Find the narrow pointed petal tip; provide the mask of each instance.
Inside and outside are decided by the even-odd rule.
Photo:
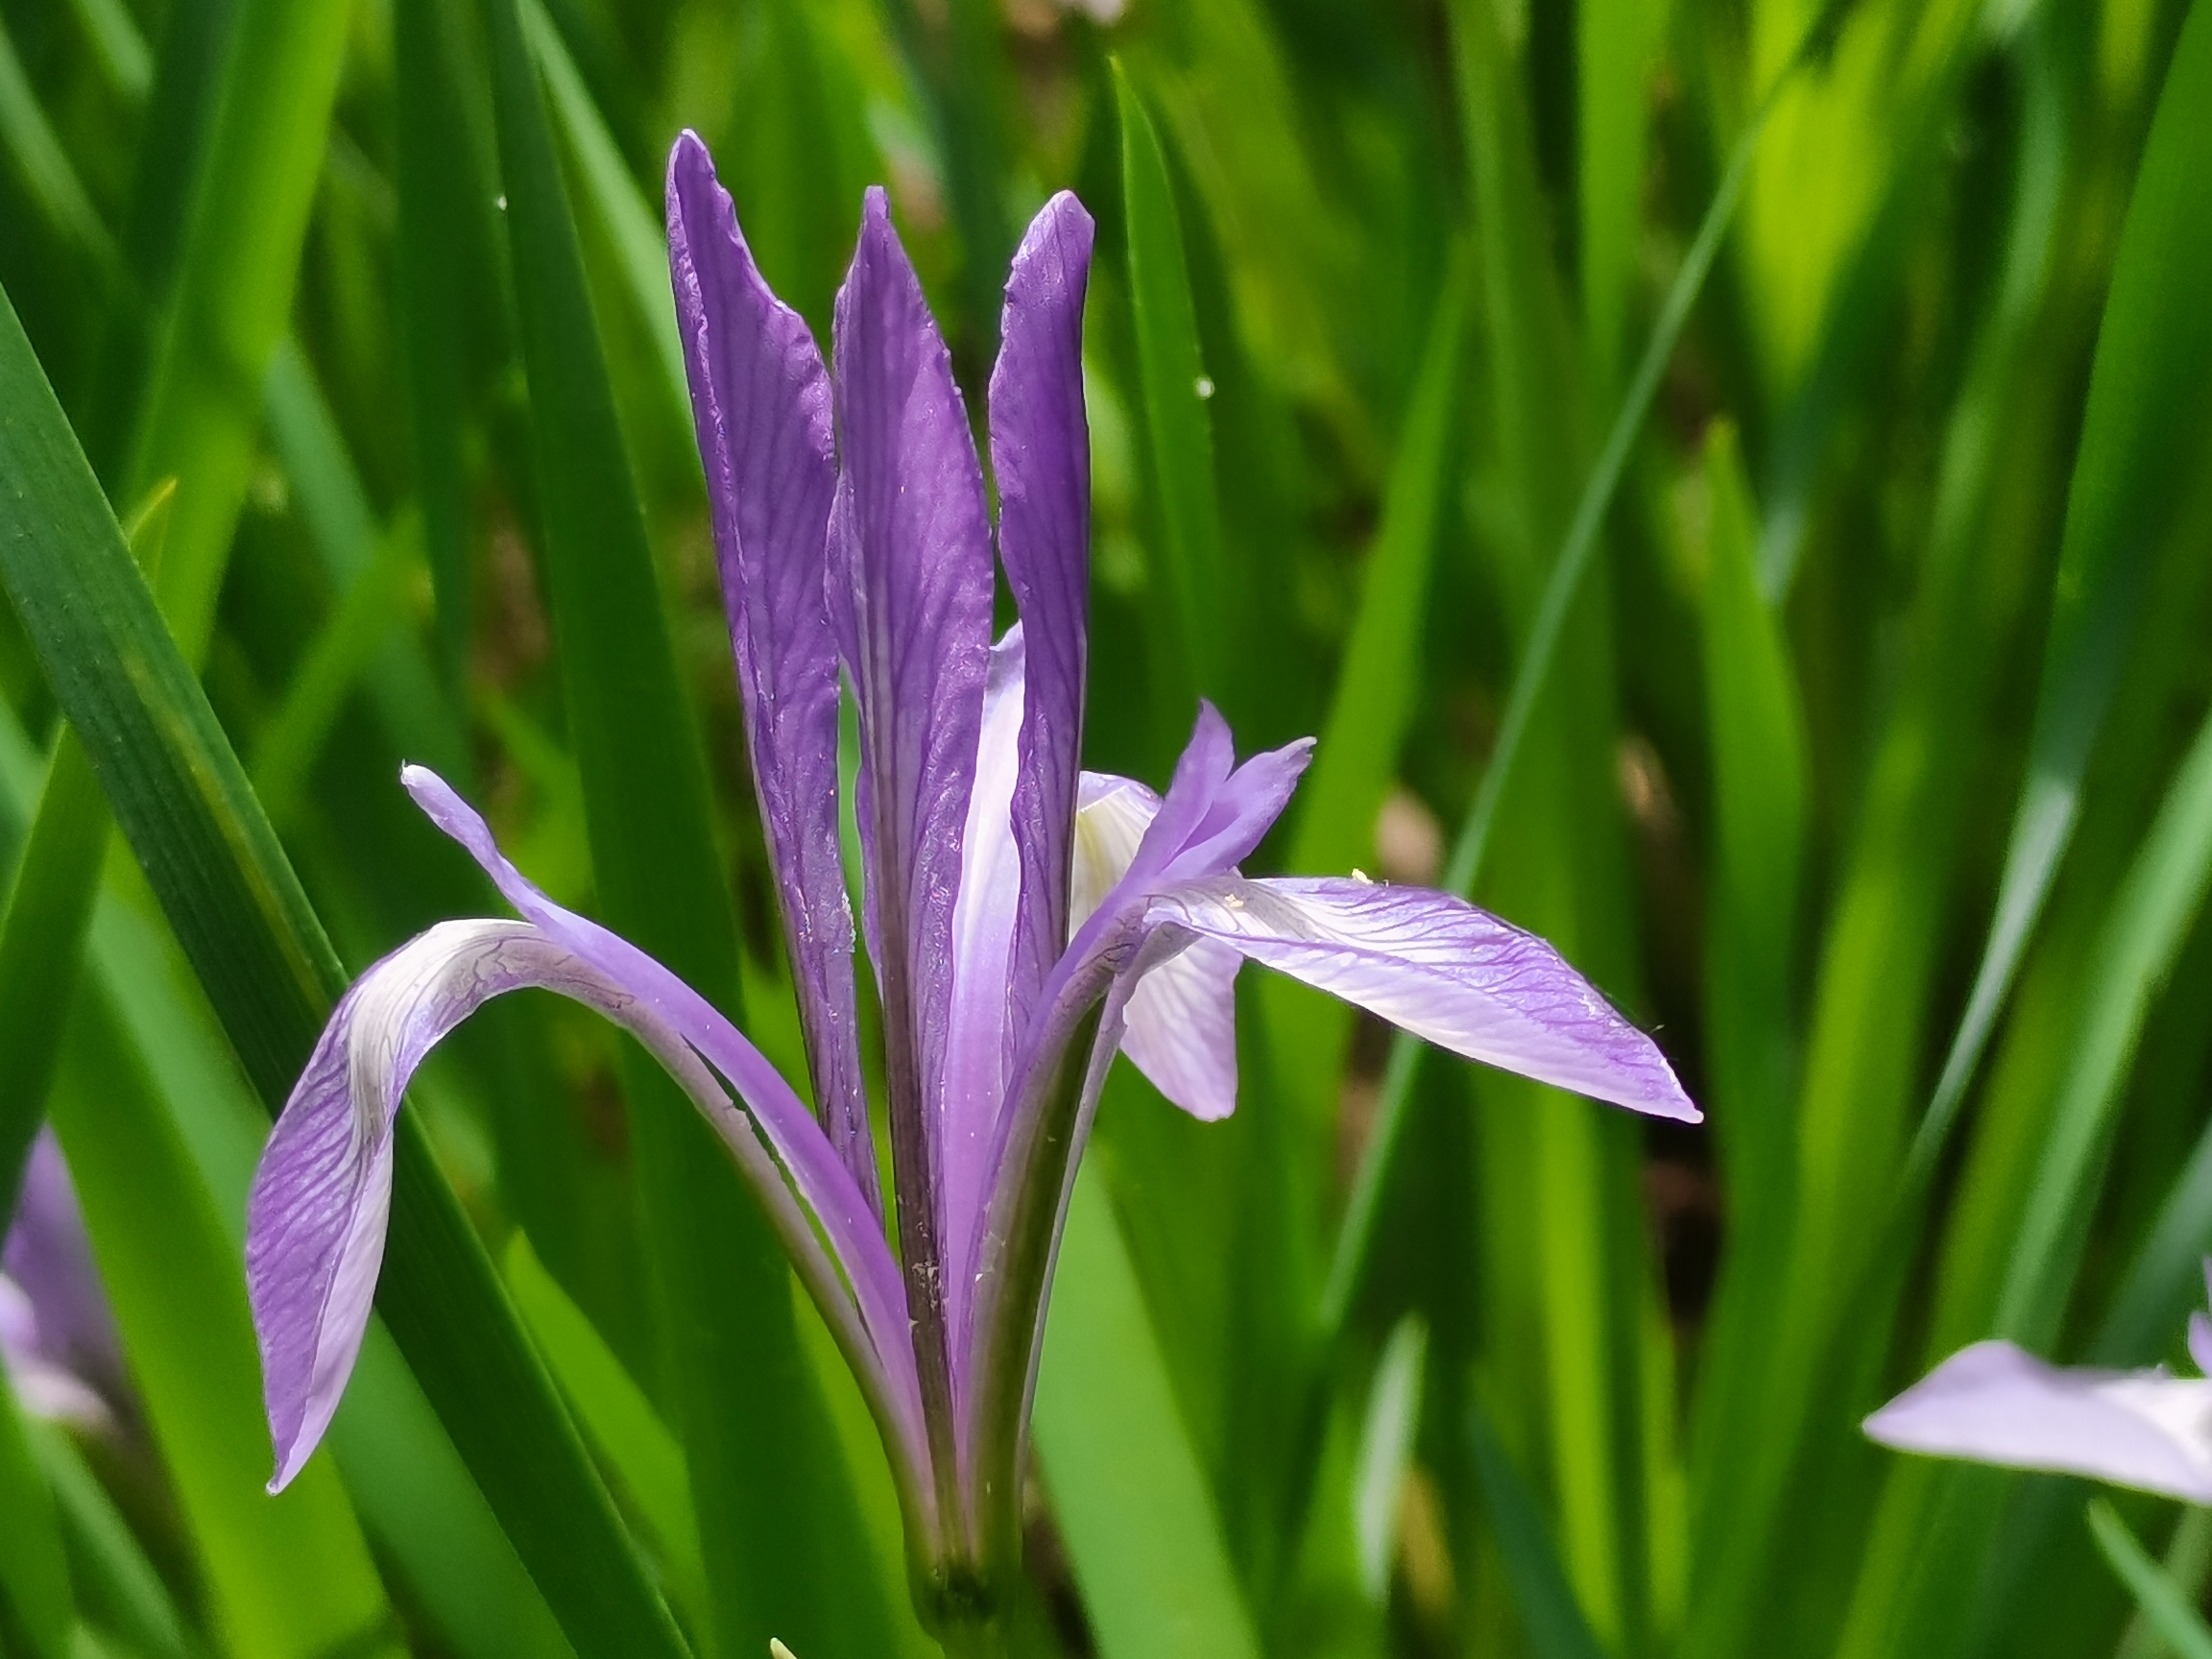
[[[1162,893],[1150,906],[1149,921],[1220,942],[1256,961],[1337,996],[1455,1053],[1647,1115],[1694,1123],[1702,1119],[1655,1045],[1618,1012],[1545,941],[1444,893],[1355,880],[1301,879],[1250,880],[1225,875],[1185,883]]]
[[[2073,1474],[2203,1504],[2212,1503],[2212,1381],[2175,1378],[2161,1371],[2128,1373],[2053,1367],[2005,1341],[1990,1339],[1966,1348],[1863,1421],[1867,1436],[1892,1449],[2028,1470]]]

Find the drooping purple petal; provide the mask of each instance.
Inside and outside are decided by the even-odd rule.
[[[953,927],[952,996],[946,1081],[935,1132],[943,1188],[947,1310],[950,1330],[964,1329],[971,1286],[972,1249],[982,1205],[989,1156],[1004,1091],[1009,1007],[1008,966],[1015,946],[1018,897],[1022,886],[1022,856],[1010,817],[1017,788],[1021,733],[1025,727],[1024,628],[1018,622],[992,650],[974,782],[963,842],[963,862]]]
[[[837,801],[838,664],[825,597],[829,519],[835,480],[830,381],[805,321],[776,299],[757,269],[704,145],[686,130],[670,156],[666,194],[671,271],[745,719],[750,761],[777,878],[779,901],[805,1037],[818,1118],[864,1194],[875,1201],[877,1177],[858,1048],[852,954],[854,931],[839,857]]]
[[[342,998],[278,1119],[253,1180],[249,1201],[246,1257],[250,1297],[262,1358],[265,1398],[276,1461],[271,1491],[282,1491],[311,1455],[336,1411],[366,1330],[385,1240],[393,1170],[392,1124],[407,1082],[429,1049],[487,998],[525,984],[543,983],[551,957],[571,960],[535,928],[513,921],[443,922],[373,966]]]
[[[1012,806],[1014,834],[1021,848],[1021,899],[1007,985],[1007,1057],[1069,933],[1070,828],[1075,812],[1085,690],[1090,515],[1090,456],[1082,374],[1082,317],[1094,228],[1091,217],[1070,193],[1061,192],[1036,216],[1015,256],[1005,293],[1000,353],[991,381],[988,412],[993,464],[999,493],[998,549],[1028,639],[1027,685],[1021,736],[1021,773]]]
[[[1224,875],[1170,888],[1151,901],[1147,920],[1221,941],[1250,958],[1353,1002],[1451,1051],[1632,1110],[1691,1122],[1700,1118],[1653,1043],[1611,1008],[1545,941],[1445,894],[1340,878],[1248,880]]]
[[[2212,1503],[2212,1381],[2176,1379],[2160,1371],[2127,1373],[2052,1367],[2005,1341],[1988,1340],[1967,1347],[1864,1421],[1864,1431],[1878,1442],[1902,1450],[2019,1468],[2075,1474],[2201,1503]]]
[[[679,1034],[734,1088],[828,1239],[854,1288],[862,1316],[895,1385],[905,1396],[902,1409],[918,1410],[902,1291],[897,1263],[859,1188],[789,1085],[728,1020],[664,966],[606,928],[551,902],[501,854],[485,822],[438,777],[420,765],[404,768],[401,781],[426,815],[471,855],[518,912],[644,1005],[644,1011]]]
[[[990,647],[993,561],[981,473],[948,353],[891,224],[884,193],[871,189],[854,259],[836,302],[834,396],[840,468],[830,557],[830,612],[859,707],[861,767],[858,800],[869,932],[881,997],[899,1223],[914,1315],[921,1323],[925,1388],[950,1388],[942,1359],[939,1215],[944,1194],[926,1125],[937,1119],[950,1015],[953,922]]]

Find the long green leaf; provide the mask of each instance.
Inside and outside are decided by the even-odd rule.
[[[261,416],[261,385],[267,363],[286,326],[336,91],[350,9],[343,0],[240,0],[214,99],[204,156],[191,190],[181,257],[136,428],[129,475],[134,494],[168,477],[178,479],[178,500],[156,592],[188,661],[204,657],[233,526],[248,485]]]
[[[599,903],[605,921],[724,1006],[733,1008],[739,986],[734,922],[714,842],[697,722],[680,680],[539,82],[515,0],[485,0],[497,121],[546,548],[543,553],[571,736],[581,773]],[[824,1432],[818,1402],[792,1332],[787,1267],[770,1227],[713,1132],[681,1092],[637,1050],[626,1048],[624,1077],[658,1314],[689,1472],[718,1650],[737,1656],[779,1633],[805,1646],[829,1640],[841,1597],[825,1571],[839,1535],[855,1530],[848,1494],[812,1465]]]
[[[2086,1522],[2102,1554],[2134,1599],[2150,1624],[2181,1659],[2212,1659],[2212,1635],[2192,1597],[2154,1561],[2106,1500],[2097,1498],[2086,1507]]]
[[[1093,1159],[1077,1176],[1059,1258],[1034,1410],[1033,1432],[1040,1463],[1102,1659],[1233,1659],[1261,1652],[1221,1537],[1210,1495],[1184,1427],[1121,1232]]]
[[[33,1449],[50,1485],[68,1553],[71,1575],[86,1621],[111,1631],[143,1659],[194,1659],[196,1648],[173,1598],[123,1516],[65,1433],[35,1426],[31,1436]]]
[[[74,1621],[71,1586],[52,1493],[34,1455],[29,1425],[4,1367],[0,1367],[0,1643],[10,1627],[21,1633],[36,1659],[67,1659],[69,1630]]]
[[[11,307],[0,310],[0,575],[65,712],[80,733],[117,818],[264,1105],[274,1113],[287,1095],[344,976],[186,662],[167,632]],[[398,1122],[392,1229],[379,1303],[453,1440],[583,1659],[684,1651],[494,1277],[493,1270],[410,1115]]]
[[[1921,1138],[1933,1147],[1945,1136],[1981,1056],[2078,821],[2081,781],[2128,648],[2152,564],[2182,496],[2212,404],[2212,317],[2199,301],[2212,280],[2212,127],[2199,117],[2212,94],[2212,7],[2193,5],[2173,57],[2128,209],[2101,329],[2072,485],[2029,759],[1989,932],[1967,1002],[1926,1115]]]
[[[1995,1330],[2028,1345],[2043,1346],[2053,1337],[2071,1291],[2129,1067],[2152,1000],[2163,986],[2212,881],[2212,719],[2207,720],[2184,760],[2111,909],[2085,981],[2087,995],[2024,1214],[2008,1258],[2008,1272],[1997,1305]]]
[[[1560,628],[1595,551],[1597,538],[1654,395],[1727,228],[1761,130],[1755,121],[1743,135],[1671,288],[1597,464],[1593,467],[1521,656],[1506,709],[1480,785],[1454,846],[1441,885],[1464,896],[1480,873],[1500,795],[1516,760],[1530,709],[1550,674]],[[1401,1038],[1393,1045],[1372,1129],[1354,1177],[1332,1260],[1323,1305],[1323,1326],[1340,1332],[1364,1276],[1375,1240],[1380,1203],[1404,1133],[1404,1121],[1421,1045]]]
[[[512,1236],[502,1261],[505,1280],[536,1343],[591,1441],[659,1546],[666,1574],[691,1607],[706,1606],[706,1583],[684,1451],[588,1318],[540,1262],[523,1233]]]
[[[1763,1421],[1757,1407],[1794,1214],[1795,1148],[1792,1080],[1795,1028],[1796,929],[1807,829],[1808,741],[1787,640],[1761,595],[1756,575],[1757,519],[1732,429],[1719,422],[1707,437],[1704,476],[1710,516],[1703,623],[1707,711],[1714,757],[1716,850],[1707,935],[1706,994],[1710,1104],[1724,1164],[1730,1247],[1722,1263],[1698,1391],[1693,1560],[1706,1562],[1731,1522],[1742,1459],[1752,1455]]]
[[[1211,392],[1201,355],[1175,201],[1157,131],[1124,67],[1115,64],[1128,268],[1151,478],[1157,497],[1158,561],[1166,601],[1155,608],[1167,628],[1153,637],[1161,718],[1178,736],[1196,694],[1220,698],[1228,676],[1219,513],[1214,480],[1212,425],[1206,404]]]
[[[1605,1652],[1586,1622],[1539,1508],[1478,1402],[1470,1405],[1467,1430],[1486,1508],[1531,1651],[1540,1659],[1599,1659]]]

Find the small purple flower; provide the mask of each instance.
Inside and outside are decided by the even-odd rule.
[[[363,1334],[387,1224],[393,1117],[409,1075],[434,1044],[489,997],[541,985],[594,1007],[637,1036],[684,1085],[726,1140],[860,1381],[891,1456],[915,1550],[947,1609],[988,1600],[990,1575],[1016,1557],[1022,1435],[1059,1228],[1107,1067],[1124,1052],[1181,1108],[1215,1119],[1236,1104],[1233,978],[1247,957],[1304,979],[1459,1053],[1643,1112],[1697,1118],[1661,1054],[1540,940],[1448,896],[1352,879],[1246,879],[1237,869],[1283,810],[1310,756],[1310,741],[1237,762],[1226,724],[1205,705],[1166,793],[1079,769],[1086,667],[1090,455],[1081,379],[1081,321],[1094,225],[1070,194],[1047,203],[1014,256],[987,416],[1000,507],[995,532],[961,392],[880,190],[872,191],[835,316],[833,378],[805,325],[760,277],[704,147],[686,132],[672,154],[666,190],[672,271],[755,779],[805,1032],[812,1110],[731,1022],[642,951],[547,900],[504,859],[480,817],[426,770],[402,775],[417,803],[483,865],[522,919],[443,923],[373,966],[340,1002],[272,1138],[251,1199],[248,1262],[280,1486],[297,1473],[329,1422]],[[881,1193],[859,1050],[854,941],[838,832],[839,675],[857,703],[864,936],[880,996],[892,1191]],[[995,556],[1021,620],[992,640]]]
[[[115,1419],[110,1402],[125,1397],[124,1367],[112,1314],[97,1273],[67,1168],[51,1130],[41,1129],[27,1162],[20,1199],[0,1249],[0,1361],[25,1407],[37,1415],[88,1428],[108,1428]]]
[[[1867,1418],[1863,1427],[1870,1438],[1895,1449],[2023,1469],[2073,1474],[2204,1504],[2212,1504],[2212,1377],[2178,1378],[2162,1367],[2136,1371],[2053,1367],[2004,1340],[1984,1340],[1954,1355],[1929,1376]],[[2187,1331],[2189,1353],[2200,1372],[2212,1373],[2212,1319],[2193,1311]],[[2212,1261],[2206,1262],[2207,1286],[2212,1293]]]

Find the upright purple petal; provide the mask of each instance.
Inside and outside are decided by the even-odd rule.
[[[519,874],[497,847],[487,825],[444,781],[421,766],[404,768],[401,781],[427,816],[471,855],[518,912],[639,1002],[644,1012],[677,1032],[733,1087],[822,1229],[853,1286],[860,1310],[896,1385],[911,1394],[914,1382],[900,1274],[866,1197],[787,1082],[721,1013],[661,964],[604,927],[555,903]]]
[[[1257,961],[1338,996],[1454,1052],[1629,1109],[1687,1121],[1700,1118],[1651,1040],[1620,1016],[1548,943],[1455,899],[1433,891],[1339,879],[1247,879],[1223,875],[1173,887],[1151,900],[1147,920],[1220,941]]]
[[[1010,1050],[1069,935],[1070,826],[1075,812],[1085,690],[1090,516],[1090,456],[1082,374],[1082,317],[1094,226],[1073,195],[1062,191],[1036,216],[1015,256],[1005,293],[1000,351],[991,383],[988,415],[993,464],[999,493],[998,550],[1027,637],[1027,687],[1021,733],[1020,777],[1011,810],[1021,851],[1021,899],[1007,985]]]
[[[2053,1367],[2004,1341],[1989,1340],[1967,1347],[1865,1421],[1867,1435],[1896,1449],[2011,1467],[2076,1474],[2201,1503],[2212,1503],[2212,1381],[2174,1379],[2161,1371],[2128,1373]]]
[[[981,474],[949,356],[891,224],[883,192],[870,190],[858,245],[835,307],[835,403],[840,467],[830,579],[831,615],[860,709],[860,830],[868,870],[867,909],[881,998],[899,1220],[913,1316],[922,1322],[926,1390],[950,1389],[942,1360],[939,1217],[943,1195],[926,1125],[938,1118],[950,1003],[953,922],[990,647],[993,561]]]
[[[818,1119],[864,1193],[875,1200],[877,1177],[858,1047],[852,956],[854,930],[840,861],[837,816],[838,666],[825,595],[829,520],[835,481],[830,383],[805,321],[773,295],[754,260],[704,145],[686,130],[670,156],[666,194],[671,271],[745,719],[750,762],[777,877],[779,901],[805,1030]]]

